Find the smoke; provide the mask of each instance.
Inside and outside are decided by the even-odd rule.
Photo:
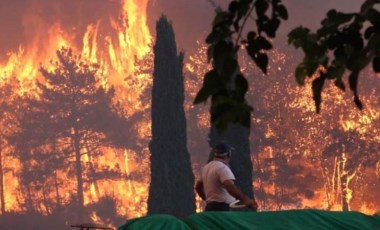
[[[36,31],[42,36],[46,36],[48,28],[54,23],[59,23],[63,30],[67,33],[73,35],[79,35],[74,39],[81,39],[86,29],[87,25],[96,23],[99,21],[108,21],[110,17],[117,18],[120,11],[121,5],[120,0],[78,0],[74,1],[56,0],[20,0],[16,1],[8,0],[2,0],[0,3],[0,27],[2,35],[0,38],[0,60],[6,59],[6,54],[11,50],[16,50],[21,45],[28,44],[35,35]]]
[[[196,47],[196,41],[199,40],[203,42],[206,36],[211,30],[211,23],[214,16],[214,4],[220,6],[224,9],[228,8],[228,4],[232,0],[213,0],[212,3],[208,0],[157,0],[153,1],[151,0],[148,12],[149,27],[153,33],[155,22],[161,14],[167,15],[170,20],[172,20],[178,42],[178,46],[186,51],[193,51]],[[351,12],[358,11],[362,2],[354,0],[337,0],[333,1],[329,0],[312,1],[296,0],[282,0],[289,12],[290,17],[288,21],[284,22],[281,26],[277,36],[278,44],[282,46],[287,44],[286,37],[290,30],[296,26],[302,25],[316,29],[320,22],[324,17],[329,9],[333,8],[345,12]]]
[[[37,29],[41,29],[43,34],[44,32],[40,24],[48,26],[53,22],[59,21],[67,33],[78,34],[83,34],[87,25],[99,21],[107,21],[110,17],[117,18],[120,11],[121,4],[121,0],[78,0],[74,1],[60,0],[2,0],[0,3],[0,27],[2,35],[0,38],[0,60],[4,59],[8,51],[17,49],[19,45],[27,43],[31,35]],[[152,34],[155,34],[155,23],[160,16],[164,13],[172,21],[178,43],[178,47],[186,51],[193,51],[196,47],[196,40],[203,41],[205,37],[211,28],[211,22],[214,15],[214,7],[209,0],[150,0],[147,13],[148,19],[148,25]],[[326,13],[328,9],[334,8],[347,12],[356,11],[359,9],[361,2],[354,0],[338,0],[334,1],[328,0],[314,1],[292,0],[284,0],[284,4],[288,7],[290,17],[288,21],[283,24],[278,34],[282,44],[286,44],[286,35],[290,29],[301,24],[309,27],[316,28]],[[220,6],[225,9],[231,0],[212,0],[215,4]]]

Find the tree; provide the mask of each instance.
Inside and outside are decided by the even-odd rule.
[[[1,127],[0,134],[0,198],[1,214],[5,214],[6,210],[5,193],[5,183],[4,185],[5,178],[5,174],[9,172],[11,169],[7,163],[9,163],[9,158],[11,157],[12,149],[11,145],[9,143],[9,136],[16,130],[15,117],[15,109],[14,107],[16,99],[15,88],[16,82],[9,81],[0,83],[0,123]]]
[[[247,52],[260,69],[265,73],[267,72],[268,58],[266,51],[273,48],[266,36],[273,38],[280,24],[281,20],[286,20],[288,16],[286,8],[282,5],[280,0],[239,0],[230,2],[228,10],[224,11],[218,8],[212,24],[212,32],[206,37],[206,42],[209,46],[207,52],[207,60],[212,62],[214,68],[205,74],[202,87],[194,100],[194,104],[205,102],[211,97],[211,106],[210,111],[212,124],[216,127],[219,132],[225,131],[229,123],[238,123],[249,128],[250,126],[250,115],[252,108],[247,102],[245,98],[248,88],[248,81],[240,70],[238,59],[238,52],[243,44],[246,48]],[[256,20],[257,32],[250,31],[244,40],[242,36],[243,30],[254,9],[256,9]],[[271,5],[271,13],[268,17],[267,12]]]
[[[378,152],[378,143],[375,141],[369,141],[363,140],[363,136],[355,130],[351,130],[347,132],[339,129],[331,130],[330,133],[333,142],[323,150],[322,155],[324,157],[323,166],[326,170],[326,174],[330,174],[330,191],[326,191],[331,193],[331,200],[329,200],[329,204],[333,204],[335,202],[340,203],[343,211],[350,211],[351,209],[350,204],[353,197],[352,183],[354,178],[357,178],[362,168],[366,169],[371,168],[376,169],[377,165],[380,160],[380,155]]]
[[[265,75],[251,62],[249,57],[242,54],[239,59],[243,72],[247,76],[256,76],[248,79],[252,88],[247,94],[247,100],[256,108],[252,118],[252,132],[250,139],[251,158],[254,166],[253,171],[255,195],[260,207],[266,210],[304,208],[313,208],[333,210],[341,210],[342,206],[340,190],[331,190],[333,184],[337,185],[337,180],[332,182],[334,169],[333,165],[336,153],[327,150],[325,155],[322,151],[336,141],[329,131],[334,129],[341,130],[354,129],[359,133],[362,141],[356,142],[354,138],[347,139],[345,143],[353,142],[362,150],[357,157],[366,158],[367,153],[363,150],[379,142],[379,115],[378,110],[379,98],[374,87],[378,82],[378,76],[369,70],[365,72],[366,76],[366,84],[360,84],[361,98],[366,107],[363,111],[350,108],[351,97],[347,94],[341,94],[340,90],[334,86],[333,82],[328,82],[322,95],[328,95],[322,105],[329,109],[322,109],[321,114],[316,114],[312,99],[309,95],[313,78],[305,80],[305,88],[295,87],[296,82],[292,81],[293,72],[297,64],[291,56],[274,49],[268,54],[272,57],[269,61],[267,75]],[[370,214],[377,209],[379,203],[373,189],[378,188],[378,173],[376,169],[363,164],[350,182],[349,187],[352,191],[352,199],[350,206],[355,210]],[[202,76],[210,67],[202,60],[206,59],[206,49],[204,44],[200,43],[197,53],[192,55],[187,63],[189,72],[186,79],[191,81],[186,84],[191,96],[195,96],[196,90],[200,86],[193,75]],[[205,106],[195,106],[189,110],[196,114],[197,122],[190,127],[201,131],[204,136],[211,125],[207,119],[209,117]],[[378,151],[374,150],[370,151],[374,157]],[[228,134],[228,129],[222,134]],[[349,157],[351,153],[345,153]]]
[[[154,48],[154,66],[152,96],[152,138],[149,146],[151,154],[150,158],[151,162],[151,181],[149,189],[148,208],[148,213],[165,213],[174,215],[180,217],[184,217],[195,212],[195,195],[193,189],[194,181],[189,154],[187,150],[186,135],[186,120],[183,106],[184,100],[184,81],[182,71],[184,53],[177,54],[174,32],[171,24],[164,15],[158,21],[156,25],[157,36]]]
[[[287,8],[278,0],[232,0],[229,5],[228,10],[223,11],[219,7],[213,21],[212,31],[205,40],[208,45],[208,60],[213,62],[213,69],[205,74],[203,84],[195,99],[194,104],[205,102],[211,96],[211,106],[210,113],[212,117],[212,122],[220,132],[224,131],[229,123],[239,123],[249,128],[250,124],[249,115],[253,108],[246,103],[245,97],[248,87],[248,82],[241,72],[237,58],[240,47],[244,46],[250,57],[263,72],[267,73],[268,59],[266,52],[273,48],[267,37],[274,38],[281,21],[288,18]],[[371,62],[375,72],[380,72],[380,12],[374,8],[380,0],[366,0],[362,5],[359,13],[342,13],[332,9],[327,14],[327,18],[322,21],[322,27],[313,35],[308,28],[298,27],[289,33],[289,43],[297,48],[301,47],[305,54],[304,60],[297,68],[295,74],[297,82],[302,85],[307,76],[311,77],[315,72],[319,72],[319,77],[313,80],[313,98],[315,102],[317,113],[320,109],[321,100],[321,93],[326,79],[335,80],[335,84],[339,89],[346,90],[342,79],[346,70],[350,71],[349,77],[349,85],[354,94],[354,102],[358,108],[363,108],[358,96],[357,87],[360,72]],[[254,9],[256,14],[255,21],[256,31],[249,31],[243,40],[242,33],[247,21],[252,18]],[[330,61],[331,53],[335,57]]]
[[[41,67],[40,71],[43,77],[37,83],[37,95],[27,101],[27,109],[21,118],[22,129],[14,137],[14,143],[18,143],[24,163],[40,159],[40,165],[36,168],[26,164],[25,170],[39,170],[41,175],[51,174],[60,167],[65,167],[73,171],[77,182],[77,202],[79,210],[83,215],[84,201],[84,173],[88,167],[82,163],[82,155],[100,154],[99,146],[111,146],[124,147],[123,140],[127,139],[130,126],[126,119],[120,106],[113,103],[114,89],[102,86],[98,77],[100,67],[83,62],[80,57],[74,55],[71,49],[63,48],[57,52],[58,61],[53,62],[54,70]],[[68,158],[75,158],[73,168]],[[36,178],[31,178],[34,182]]]

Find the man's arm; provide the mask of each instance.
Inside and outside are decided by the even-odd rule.
[[[240,189],[236,187],[233,181],[234,180],[224,180],[222,184],[231,195],[244,203],[246,207],[251,208],[257,210],[258,206],[255,200],[250,198],[240,191]]]
[[[206,200],[206,199],[203,186],[203,182],[198,180],[196,183],[195,188],[195,190],[197,193],[202,199],[202,200]]]

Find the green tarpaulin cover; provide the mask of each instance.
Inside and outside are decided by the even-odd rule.
[[[349,230],[380,230],[380,216],[371,216],[356,212],[339,212],[315,210],[291,210],[287,211],[251,212],[204,212],[191,215],[182,220],[169,215],[150,215],[140,218],[130,220],[124,225],[118,228],[118,230],[145,230],[149,229],[182,230],[193,230],[198,229],[205,230],[209,229],[226,230],[237,229],[250,230],[261,229],[270,230],[279,229],[302,230],[346,229]]]

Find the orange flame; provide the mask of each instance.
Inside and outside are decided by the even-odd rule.
[[[114,85],[116,89],[117,100],[124,104],[127,115],[132,115],[147,108],[149,103],[141,102],[140,97],[151,84],[151,77],[146,73],[138,73],[139,67],[136,62],[145,58],[151,51],[152,37],[147,26],[146,11],[148,0],[121,0],[121,10],[119,18],[110,18],[107,34],[103,35],[100,30],[101,20],[88,25],[82,37],[82,47],[75,46],[75,40],[82,35],[69,36],[60,23],[56,22],[49,26],[32,13],[25,16],[24,24],[33,26],[34,30],[30,29],[31,37],[27,45],[20,45],[19,50],[8,52],[8,60],[4,63],[0,63],[0,84],[9,80],[14,75],[20,82],[21,86],[18,93],[23,94],[31,91],[39,75],[38,71],[40,64],[47,65],[51,59],[55,58],[55,52],[63,47],[69,47],[76,53],[80,53],[82,58],[91,63],[100,64],[101,72],[107,78],[102,80],[102,84],[106,86]],[[82,160],[88,163],[94,161],[101,166],[108,167],[125,175],[129,179],[121,178],[115,181],[109,181],[105,180],[89,183],[85,192],[85,204],[90,204],[97,201],[103,196],[113,196],[118,203],[118,214],[125,216],[136,217],[146,214],[147,187],[149,182],[148,151],[144,150],[142,154],[129,150],[120,153],[120,150],[105,149],[103,156],[90,158],[87,154],[83,156]],[[19,207],[20,198],[17,192],[19,182],[14,175],[8,173],[4,176],[7,182],[5,188],[6,210],[21,211]],[[150,136],[150,123],[144,118],[135,125],[139,132],[139,138],[143,140]],[[67,202],[70,198],[71,191],[75,189],[75,183],[65,182],[65,187],[61,190],[62,201]],[[68,180],[66,172],[58,172],[58,179],[64,181]],[[144,179],[135,178],[134,173],[145,174]],[[138,154],[144,156],[140,160]],[[37,198],[43,194],[35,194]],[[16,171],[19,167],[13,167]],[[54,197],[53,192],[49,196]],[[99,218],[94,214],[95,219]]]

